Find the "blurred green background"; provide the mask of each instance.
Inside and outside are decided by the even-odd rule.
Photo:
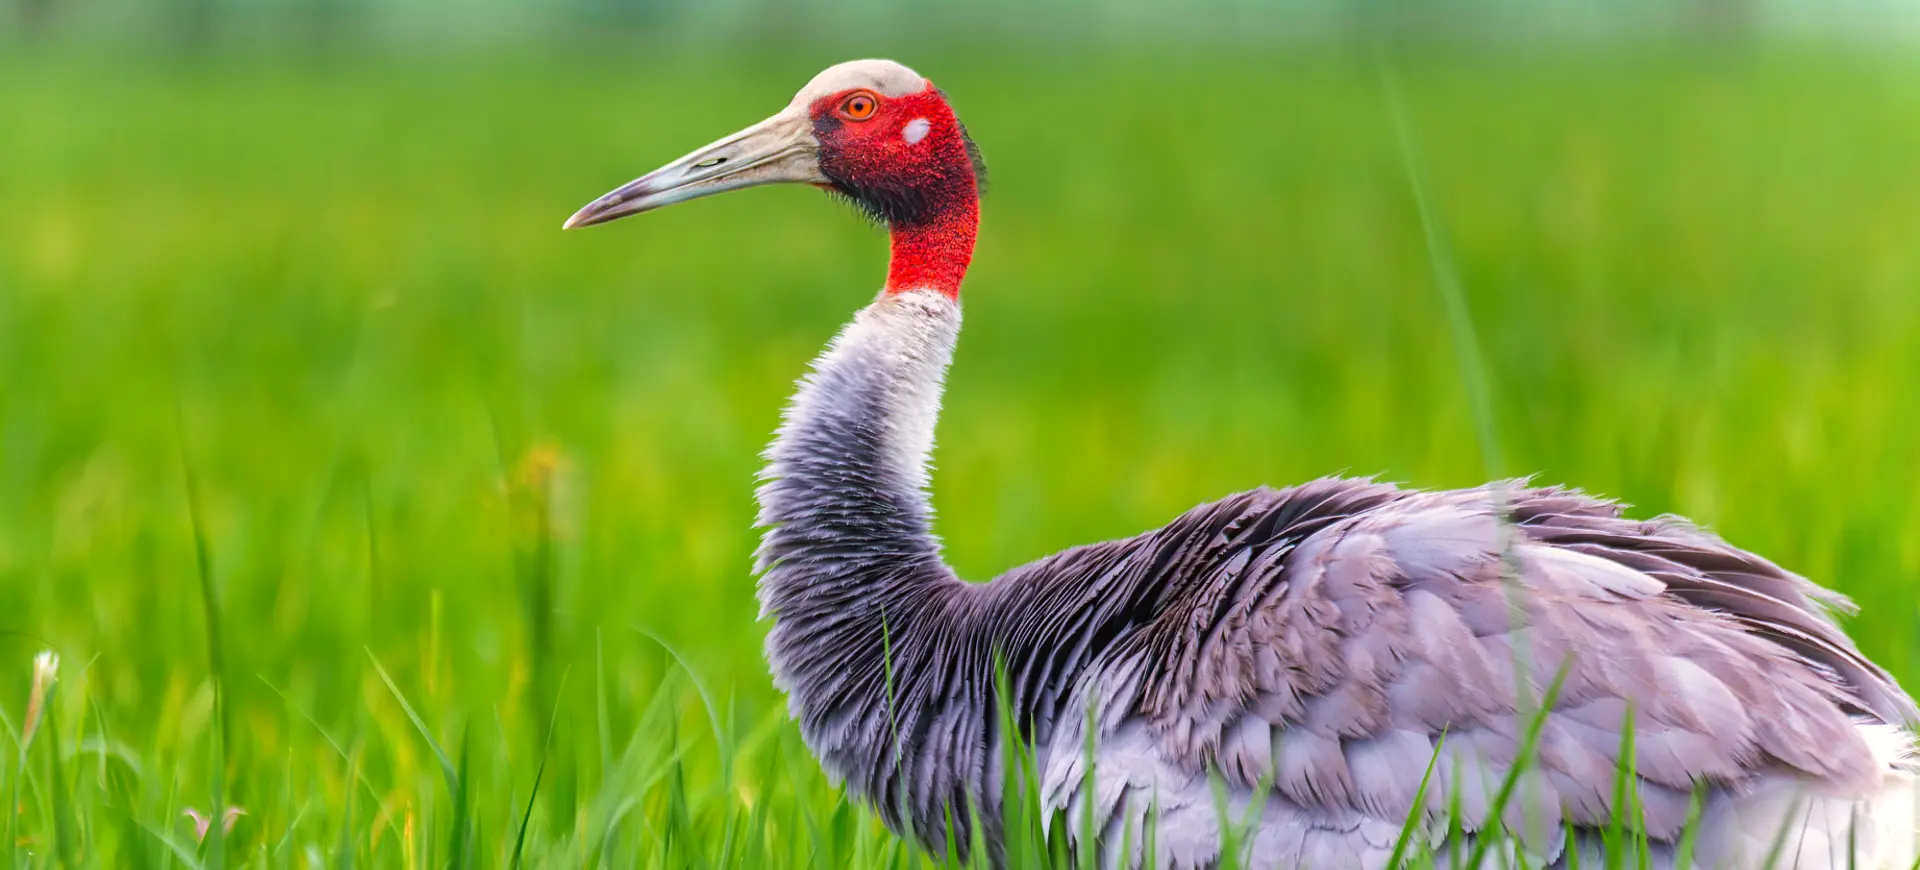
[[[558,232],[568,213],[613,186],[778,108],[817,69],[852,56],[893,56],[945,88],[993,169],[938,456],[935,499],[952,564],[974,579],[1073,544],[1132,533],[1234,490],[1349,472],[1439,488],[1526,473],[1691,517],[1858,600],[1853,635],[1911,686],[1920,680],[1920,400],[1920,17],[1912,3],[1264,3],[970,5],[582,0],[548,5],[365,0],[11,0],[0,41],[0,733],[0,793],[14,866],[498,866],[514,856],[557,866],[882,866],[912,857],[827,785],[796,739],[763,669],[750,565],[753,473],[793,378],[884,276],[883,235],[809,189],[751,191],[579,233]],[[1474,324],[1500,456],[1489,463],[1406,165],[1424,167],[1433,220]],[[31,657],[49,647],[61,655],[59,685],[32,711]],[[231,836],[199,843],[190,818],[242,806]],[[1412,136],[1396,138],[1388,80],[1395,81]]]

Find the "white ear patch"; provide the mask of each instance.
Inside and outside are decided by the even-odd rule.
[[[902,133],[905,142],[910,145],[915,145],[924,139],[930,131],[930,122],[924,118],[917,118],[908,122],[904,127]]]

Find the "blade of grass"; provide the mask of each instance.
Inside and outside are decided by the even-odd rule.
[[[318,733],[355,775],[349,778],[349,782],[358,782],[366,791],[369,796],[378,801],[380,796],[371,783],[358,774],[358,768],[354,766],[353,759],[345,748],[309,713],[298,705],[283,691],[262,675],[256,674],[258,680],[283,701],[284,705],[302,719]]]
[[[600,767],[604,771],[612,759],[610,719],[606,693],[603,640],[601,630],[597,625],[595,631],[595,703]],[[558,697],[556,697],[555,712],[559,710]],[[563,674],[562,689],[566,678]]]
[[[1513,762],[1495,795],[1488,814],[1488,825],[1494,824],[1502,815],[1528,765],[1531,761],[1541,733],[1566,679],[1570,672],[1572,663],[1570,659],[1563,663],[1554,680],[1549,686],[1542,700],[1539,710],[1529,723]],[[1471,868],[1480,866],[1495,838],[1483,836],[1477,839],[1474,850],[1470,853],[1467,866]],[[1524,831],[1516,839],[1524,846]]]
[[[635,625],[631,629],[647,637],[664,650],[673,658],[695,688],[707,713],[719,753],[722,781],[731,782],[732,760],[730,743],[725,739],[725,733],[711,694],[697,672],[680,652],[656,633],[644,627]]]
[[[1638,801],[1635,740],[1635,710],[1629,703],[1623,716],[1617,764],[1613,814],[1603,836],[1605,851],[1605,863],[1607,870],[1620,870],[1632,847],[1629,842],[1630,834],[1626,829],[1627,819]]]
[[[20,788],[30,775],[28,752],[37,723],[33,719],[42,712],[35,709],[35,699],[30,696],[27,705],[26,720],[17,728],[0,708],[0,723],[4,723],[6,731],[15,744],[17,764],[14,776],[10,777],[8,798],[5,807],[0,809],[6,817],[4,832],[8,870],[20,866],[17,854],[18,836],[17,827],[20,803]],[[35,659],[35,679],[39,679],[40,658]]]
[[[1093,870],[1098,832],[1095,828],[1095,808],[1098,803],[1096,792],[1097,737],[1098,719],[1097,701],[1090,682],[1081,700],[1086,711],[1082,724],[1083,733],[1082,748],[1083,772],[1081,786],[1083,798],[1080,838],[1079,861],[1080,870]]]
[[[1788,838],[1793,831],[1792,817],[1799,814],[1808,807],[1806,799],[1798,798],[1790,806],[1789,812],[1783,815],[1782,822],[1771,843],[1763,865],[1764,870],[1772,870],[1778,866]],[[1806,825],[1803,817],[1799,833],[1804,838]],[[1796,860],[1793,867],[1797,870],[1797,854],[1800,849],[1796,849]]]
[[[1376,45],[1374,55],[1377,74],[1392,120],[1403,171],[1417,207],[1432,275],[1444,302],[1463,383],[1468,393],[1480,443],[1485,474],[1492,479],[1503,474],[1504,460],[1493,413],[1490,383],[1481,355],[1471,314],[1448,244],[1432,204],[1417,133],[1406,108],[1396,72],[1384,49]]]
[[[213,702],[216,724],[212,749],[210,814],[212,819],[206,844],[208,865],[213,870],[222,870],[225,862],[225,794],[226,776],[225,755],[231,732],[230,716],[224,695],[224,657],[212,557],[204,526],[197,477],[186,444],[184,410],[176,398],[176,431],[189,524],[192,537],[203,612],[207,656],[213,691]]]
[[[141,827],[165,848],[170,856],[192,870],[204,870],[204,866],[193,849],[166,833],[141,822]],[[221,827],[218,823],[209,827]]]
[[[543,742],[539,761],[536,768],[536,773],[519,826],[509,864],[509,868],[519,868],[522,859],[525,840],[546,766],[553,733],[556,727],[561,705],[557,695],[550,718],[546,738]],[[569,671],[562,674],[560,688],[563,693]],[[607,752],[603,741],[603,753]]]
[[[470,850],[473,844],[473,835],[470,829],[470,764],[471,732],[470,727],[462,727],[460,755],[456,778],[457,787],[453,793],[454,806],[452,823],[449,832],[449,866],[457,870],[465,870],[470,864]]]
[[[356,854],[353,846],[353,788],[348,784],[348,797],[346,797],[346,807],[340,817],[340,845],[334,846],[334,860],[339,860],[341,870],[353,870],[353,858]],[[359,749],[356,749],[348,760],[348,783],[358,779],[361,772]],[[378,801],[378,795],[372,795],[374,801]]]
[[[1447,739],[1447,731],[1442,731],[1435,743],[1435,748],[1414,795],[1412,804],[1388,861],[1384,866],[1391,868],[1400,868],[1407,855],[1416,829],[1425,814],[1425,796],[1429,788]]]
[[[1707,795],[1706,785],[1702,784],[1694,788],[1690,802],[1687,820],[1676,848],[1676,858],[1674,866],[1683,868],[1693,866],[1692,858],[1696,847],[1699,833],[1699,824]]]
[[[298,811],[294,809],[292,784],[294,780],[294,752],[289,746],[283,784],[281,814],[286,820],[280,837],[272,846],[270,854],[275,859],[274,866],[281,868],[291,868],[293,864],[290,847],[300,824],[307,814],[307,808],[303,806]],[[347,786],[348,793],[352,791],[352,785],[350,781]]]
[[[433,753],[440,764],[450,795],[459,792],[459,775],[452,760],[441,747],[426,724],[416,712],[372,651],[368,648],[367,653],[378,675]]]
[[[59,687],[57,682],[47,688],[44,714],[45,720],[44,729],[48,743],[49,770],[52,780],[54,851],[68,867],[79,867],[73,805],[74,791],[69,785],[65,768],[56,700]]]

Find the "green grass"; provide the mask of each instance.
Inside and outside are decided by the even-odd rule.
[[[915,856],[830,787],[799,743],[762,666],[750,567],[753,472],[793,377],[882,279],[883,241],[856,218],[805,189],[745,192],[578,234],[557,231],[567,213],[616,184],[775,109],[817,68],[855,53],[896,53],[947,89],[994,169],[934,483],[951,562],[975,579],[1078,542],[1132,533],[1234,489],[1350,471],[1431,486],[1473,485],[1487,476],[1475,410],[1373,55],[1325,47],[902,46],[810,53],[751,48],[598,45],[558,54],[448,50],[428,56],[178,60],[9,50],[0,63],[0,742],[0,794],[18,793],[15,862],[112,866],[494,866],[895,867]],[[1910,684],[1920,679],[1920,400],[1920,63],[1890,48],[1785,47],[1701,56],[1658,47],[1482,47],[1402,52],[1394,62],[1435,225],[1448,247],[1485,372],[1500,474],[1533,474],[1693,517],[1862,603],[1853,636]],[[63,678],[21,769],[18,759],[33,654],[60,652]],[[245,809],[220,849],[196,844],[184,810]]]

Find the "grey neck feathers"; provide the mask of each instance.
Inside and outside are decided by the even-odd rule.
[[[945,572],[930,524],[932,511],[927,498],[928,466],[944,379],[960,324],[959,305],[932,292],[887,295],[861,311],[820,356],[788,406],[782,426],[767,451],[758,522],[766,531],[757,554],[765,611],[788,618],[805,615],[795,611],[829,591],[883,593],[898,583],[874,583],[877,572],[912,587]]]
[[[939,650],[947,641],[970,634],[969,590],[942,562],[927,497],[928,459],[945,375],[960,325],[959,305],[935,292],[889,293],[858,313],[803,379],[771,448],[758,496],[763,537],[757,555],[763,616],[773,617],[766,648],[776,685],[787,693],[804,738],[829,773],[869,800],[898,831],[904,818],[917,818],[981,784],[975,776],[954,777],[955,759],[922,759],[924,746],[965,732],[974,746],[987,726],[983,703],[956,703]],[[939,831],[916,830],[923,842],[938,842]]]

